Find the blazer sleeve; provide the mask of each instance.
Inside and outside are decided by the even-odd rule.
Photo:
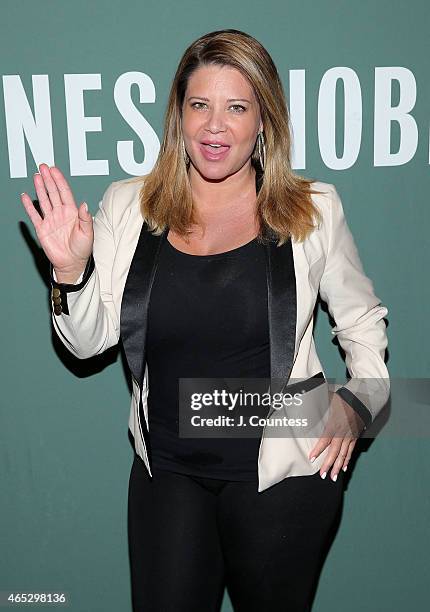
[[[106,190],[93,218],[94,238],[93,250],[84,271],[74,284],[58,283],[52,263],[50,261],[51,303],[52,310],[51,315],[54,328],[60,340],[73,355],[80,359],[84,359],[102,353],[108,348],[118,343],[120,333],[118,316],[112,298],[111,275],[115,251],[115,243],[112,225],[112,212],[115,183],[111,183]]]
[[[384,320],[388,310],[375,294],[371,280],[365,275],[354,240],[345,218],[342,203],[334,185],[329,185],[330,191],[329,230],[328,248],[325,267],[321,278],[319,290],[322,298],[327,304],[328,309],[336,324],[331,333],[336,336],[346,356],[345,361],[351,378],[336,391],[343,399],[355,409],[364,421],[366,429],[388,401],[390,390],[389,374],[384,359],[387,342],[386,326]]]

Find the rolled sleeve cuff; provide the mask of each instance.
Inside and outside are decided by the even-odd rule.
[[[75,292],[80,290],[84,287],[95,268],[95,262],[92,252],[87,263],[85,269],[75,283],[71,284],[67,283],[60,283],[57,281],[54,268],[51,261],[49,265],[50,280],[52,288],[51,293],[51,297],[53,305],[53,313],[58,316],[63,313],[68,315],[69,313],[67,298],[67,294],[71,292]]]
[[[372,422],[372,415],[368,408],[361,402],[362,401],[348,389],[345,387],[341,387],[335,391],[339,396],[355,410],[364,422],[366,430],[371,424]]]

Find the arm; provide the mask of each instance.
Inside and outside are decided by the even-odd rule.
[[[337,337],[346,357],[346,363],[351,379],[336,391],[359,415],[365,421],[366,428],[370,425],[388,400],[390,387],[388,371],[384,362],[385,351],[387,344],[386,326],[383,319],[389,311],[374,294],[372,282],[364,273],[357,249],[345,218],[341,201],[335,187],[330,184],[329,242],[325,268],[320,283],[320,294],[336,324],[331,333]]]
[[[93,251],[84,271],[74,284],[58,283],[51,261],[50,268],[52,307],[52,319],[55,331],[62,342],[70,352],[78,358],[83,359],[102,353],[108,348],[118,343],[120,331],[118,319],[112,297],[111,274],[115,251],[115,245],[111,221],[115,184],[111,183],[104,193],[99,209],[93,219],[94,235]]]

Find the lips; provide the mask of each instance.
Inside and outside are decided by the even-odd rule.
[[[230,146],[224,145],[217,146],[213,146],[210,144],[206,143],[202,143],[205,148],[210,151],[214,153],[216,153],[224,151],[228,149],[229,147]]]
[[[204,157],[210,161],[214,161],[223,159],[228,153],[231,147],[226,145],[214,146],[214,147],[207,143],[201,143],[200,148]]]
[[[201,144],[210,145],[214,145],[229,146],[228,143],[222,141],[212,140],[204,140],[206,141],[202,141]]]

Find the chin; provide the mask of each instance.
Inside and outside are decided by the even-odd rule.
[[[213,163],[195,164],[191,162],[196,170],[204,179],[211,180],[222,180],[234,174],[239,169],[232,168],[221,163]]]

